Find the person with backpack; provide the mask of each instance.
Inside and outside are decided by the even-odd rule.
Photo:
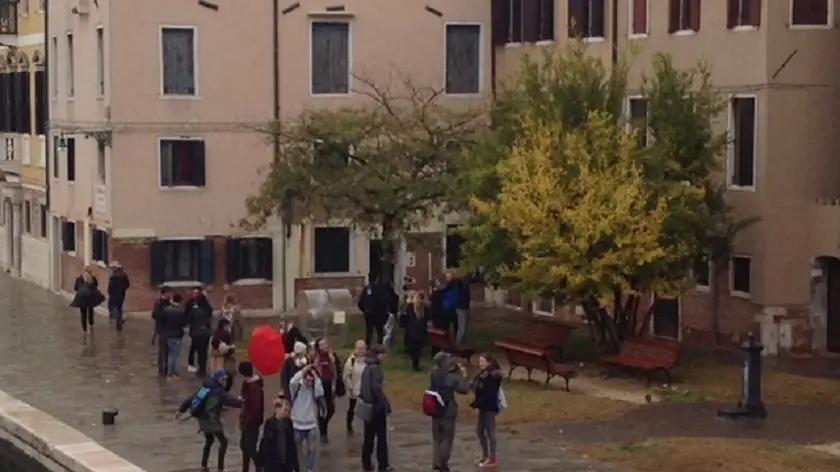
[[[474,401],[469,405],[477,411],[477,433],[483,456],[475,463],[482,468],[491,468],[496,467],[496,429],[495,425],[496,415],[503,409],[503,395],[501,391],[502,373],[499,365],[495,358],[488,354],[482,354],[478,361],[480,372],[473,378],[472,387],[475,393]]]
[[[346,387],[343,381],[340,360],[331,347],[327,339],[321,338],[317,338],[314,344],[313,351],[313,362],[324,391],[324,410],[319,419],[320,441],[325,444],[329,442],[328,430],[330,421],[335,413],[335,401],[336,397],[343,397],[346,393]]]
[[[190,298],[186,304],[185,310],[187,317],[190,321],[190,334],[191,342],[188,354],[188,372],[200,374],[203,348],[204,369],[206,372],[207,352],[208,345],[204,343],[205,339],[208,343],[212,333],[211,325],[213,313],[213,310],[201,286],[192,288]],[[208,329],[205,330],[205,323]]]
[[[291,391],[289,397],[292,406],[290,415],[294,430],[295,440],[298,450],[306,443],[307,455],[307,471],[311,472],[315,470],[319,429],[320,409],[324,394],[324,390],[321,380],[316,376],[315,364],[309,363],[292,377],[289,387]]]
[[[449,461],[454,440],[458,413],[458,406],[455,398],[456,394],[468,394],[470,389],[470,384],[466,367],[455,362],[449,354],[444,352],[438,352],[434,358],[434,365],[430,378],[430,388],[424,392],[422,404],[423,413],[432,418],[433,453],[433,470],[440,472],[449,472]]]
[[[244,377],[241,385],[240,396],[243,402],[240,414],[240,448],[242,452],[242,472],[249,472],[251,462],[253,461],[255,470],[260,470],[257,461],[257,451],[259,439],[259,430],[263,422],[264,412],[264,383],[262,377],[256,373],[253,366],[250,362],[244,361],[239,363],[238,372]]]
[[[299,472],[299,462],[297,446],[295,442],[293,425],[289,417],[290,413],[290,406],[284,394],[281,393],[274,401],[275,414],[265,422],[259,449],[259,456],[260,470],[267,472]]]
[[[201,472],[209,472],[208,465],[210,452],[214,442],[218,441],[219,445],[217,465],[218,472],[225,472],[225,459],[228,443],[221,420],[221,414],[224,407],[240,408],[242,404],[241,400],[225,392],[223,384],[228,373],[223,369],[217,369],[209,378],[205,379],[197,392],[184,400],[176,414],[176,419],[185,420],[193,417],[197,420],[200,432],[204,434],[205,439],[201,459]]]
[[[387,347],[378,344],[372,346],[366,355],[365,360],[366,366],[362,373],[360,395],[356,407],[356,416],[364,421],[364,436],[362,450],[362,465],[364,471],[373,471],[372,457],[375,441],[378,466],[380,472],[392,471],[389,460],[387,437],[387,416],[391,414],[391,406],[384,390],[384,379],[381,364],[387,356]]]
[[[361,393],[361,382],[363,372],[366,366],[365,357],[367,346],[362,339],[356,341],[354,351],[349,355],[347,360],[343,369],[343,380],[349,395],[349,404],[346,417],[346,428],[348,434],[354,434],[353,423],[357,401]]]

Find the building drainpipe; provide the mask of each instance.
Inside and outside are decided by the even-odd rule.
[[[278,122],[280,118],[280,93],[279,89],[280,83],[279,54],[279,0],[273,0],[272,11],[273,70],[273,117],[274,123]],[[290,235],[291,229],[290,223],[286,221],[286,215],[283,215],[282,227],[283,231],[281,249],[281,272],[282,294],[282,308],[285,313],[288,304],[287,281],[288,277],[287,270],[287,247]],[[279,159],[279,153],[280,147],[279,138],[275,132],[273,139],[273,161],[276,163]]]
[[[47,96],[43,98],[46,104],[45,108],[44,125],[46,156],[45,173],[45,197],[47,209],[49,213],[51,199],[50,182],[52,154],[54,150],[52,148],[52,141],[50,138],[50,127],[51,105],[52,99],[51,95],[50,74],[51,55],[50,44],[51,43],[49,31],[49,7],[51,2],[47,1],[44,4],[44,69],[44,92]],[[49,219],[47,225],[52,226]]]

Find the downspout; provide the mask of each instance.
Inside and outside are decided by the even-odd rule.
[[[279,0],[273,0],[272,11],[273,73],[273,120],[275,125],[280,118],[280,93],[279,89],[280,83],[279,54]],[[288,304],[287,283],[287,246],[289,241],[291,230],[291,226],[287,219],[287,215],[284,214],[282,223],[283,229],[283,238],[281,246],[281,272],[282,294],[282,309],[285,313]],[[280,144],[278,135],[275,133],[272,140],[273,156],[273,162],[277,162],[279,159]]]
[[[45,197],[47,209],[49,213],[51,198],[51,188],[50,183],[52,154],[54,150],[52,145],[53,141],[50,135],[50,123],[52,95],[50,81],[50,72],[51,59],[49,25],[49,7],[51,2],[47,1],[44,4],[44,92],[45,96],[41,98],[45,101],[44,132],[46,141],[45,146],[46,150],[45,179]]]
[[[611,20],[611,64],[614,68],[617,66],[619,57],[618,30],[618,0],[612,0],[611,11],[612,11]]]

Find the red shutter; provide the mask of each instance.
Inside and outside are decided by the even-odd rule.
[[[680,16],[680,0],[669,0],[669,17],[668,32],[673,33],[679,30]]]
[[[493,44],[497,46],[507,44],[510,34],[511,13],[509,0],[492,0],[491,10],[492,22],[492,38]]]
[[[523,38],[523,42],[535,42],[539,40],[541,23],[540,22],[540,0],[522,0],[523,20],[523,30],[522,34]]]
[[[738,18],[740,11],[740,0],[728,0],[727,15],[727,28],[732,29],[738,26]]]
[[[761,0],[749,0],[750,10],[749,12],[748,25],[758,27],[761,23],[762,8],[762,4]]]
[[[633,0],[633,13],[632,34],[640,35],[647,34],[647,22],[648,18],[647,11],[647,0]]]
[[[699,31],[701,23],[701,10],[700,8],[701,0],[691,0],[690,5],[690,26],[693,31]]]

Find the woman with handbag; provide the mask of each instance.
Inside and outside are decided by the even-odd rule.
[[[361,386],[362,374],[366,365],[365,358],[367,347],[364,340],[356,340],[354,351],[349,355],[344,367],[342,376],[343,382],[349,394],[349,404],[346,417],[346,426],[348,434],[353,434],[353,420],[358,399],[361,393]]]
[[[482,451],[482,456],[475,464],[482,468],[491,468],[496,467],[496,433],[495,420],[502,407],[500,399],[502,375],[498,362],[490,354],[482,354],[479,358],[479,365],[480,371],[472,381],[472,387],[475,393],[475,400],[469,405],[477,411],[477,434]]]
[[[329,423],[335,412],[335,398],[344,396],[346,392],[346,388],[343,382],[340,360],[332,349],[327,340],[323,338],[318,338],[314,344],[313,361],[318,375],[321,380],[324,392],[324,406],[323,410],[320,414],[319,420],[320,438],[322,443],[329,443],[328,430]]]
[[[76,278],[74,285],[75,294],[70,306],[79,308],[82,330],[86,337],[89,325],[92,330],[94,323],[94,308],[99,305],[105,300],[105,296],[101,292],[98,287],[98,281],[94,275],[92,266],[86,266],[83,270],[82,274]]]

